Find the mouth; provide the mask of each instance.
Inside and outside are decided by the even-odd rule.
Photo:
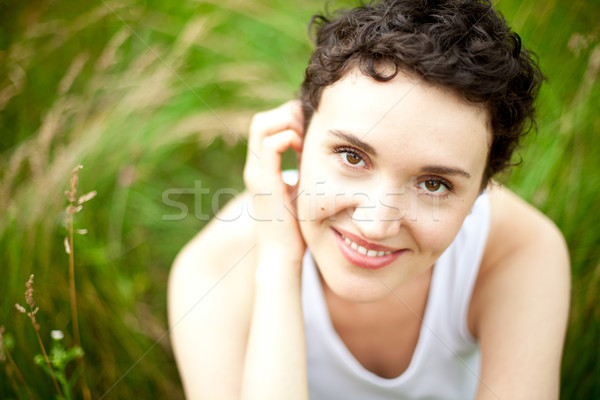
[[[385,246],[370,243],[359,237],[343,230],[331,228],[339,249],[346,259],[354,265],[368,269],[377,269],[385,267],[394,261],[407,250],[403,249],[395,249]]]

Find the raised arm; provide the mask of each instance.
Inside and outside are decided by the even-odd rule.
[[[280,154],[290,147],[300,152],[302,124],[301,111],[294,101],[267,113],[258,114],[252,123],[245,175],[247,193],[228,206],[179,255],[171,272],[169,286],[169,317],[173,346],[186,394],[189,399],[282,399],[307,399],[305,348],[300,293],[301,262],[305,248],[294,215],[291,193],[294,189],[284,184],[281,178]]]
[[[301,153],[302,145],[302,113],[298,102],[290,102],[274,110],[256,115],[251,126],[249,146],[244,174],[245,182],[249,192],[257,228],[257,246],[258,260],[255,278],[254,306],[242,383],[242,399],[308,399],[305,346],[300,287],[301,264],[305,248],[295,213],[295,206],[292,201],[294,190],[283,182],[281,168],[281,154],[289,148]]]

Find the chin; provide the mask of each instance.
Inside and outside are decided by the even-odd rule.
[[[338,297],[347,301],[368,303],[380,300],[388,296],[403,283],[410,278],[398,272],[399,265],[391,265],[381,270],[375,270],[358,267],[347,262],[341,255],[334,252],[316,248],[310,250],[314,259],[321,278],[321,282],[323,286],[323,290],[331,292]]]
[[[342,282],[336,281],[329,283],[323,277],[323,290],[327,289],[338,297],[349,302],[366,303],[376,302],[392,294],[392,291],[381,281],[376,276],[375,279],[370,282],[356,283]]]

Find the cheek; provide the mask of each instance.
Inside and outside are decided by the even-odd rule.
[[[345,201],[341,201],[345,196],[345,190],[344,185],[339,176],[335,171],[323,151],[318,151],[314,148],[316,144],[308,140],[305,144],[305,149],[300,167],[299,195],[297,200],[298,208],[298,214],[301,220],[308,221],[322,220],[334,215],[345,207]]]
[[[437,257],[443,253],[456,237],[466,216],[466,211],[459,209],[441,209],[433,212],[431,215],[421,215],[417,221],[412,222],[412,232],[421,250],[431,254]]]
[[[352,211],[362,199],[361,194],[365,190],[350,179],[340,175],[338,167],[332,164],[331,160],[320,157],[316,162],[310,163],[303,162],[300,172],[300,180],[299,184],[300,192],[298,199],[298,214],[301,220],[319,221],[350,217]]]
[[[297,200],[298,208],[298,214],[301,221],[321,221],[327,219],[333,220],[341,213],[345,215],[345,210],[353,207],[353,196],[348,194],[342,182],[337,181],[322,173],[314,179],[302,179],[300,185],[300,195]]]

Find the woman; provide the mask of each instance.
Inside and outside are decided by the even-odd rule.
[[[248,192],[224,209],[178,256],[169,281],[169,312],[174,347],[186,394],[193,399],[475,399],[550,399],[558,397],[560,360],[567,320],[570,282],[568,253],[560,233],[548,219],[491,178],[509,165],[512,153],[533,117],[533,104],[542,76],[521,43],[487,2],[461,0],[435,1],[383,1],[336,14],[331,20],[319,16],[316,48],[306,72],[301,99],[256,116],[252,122],[244,177]],[[280,154],[290,147],[299,154],[298,172],[281,173]]]

